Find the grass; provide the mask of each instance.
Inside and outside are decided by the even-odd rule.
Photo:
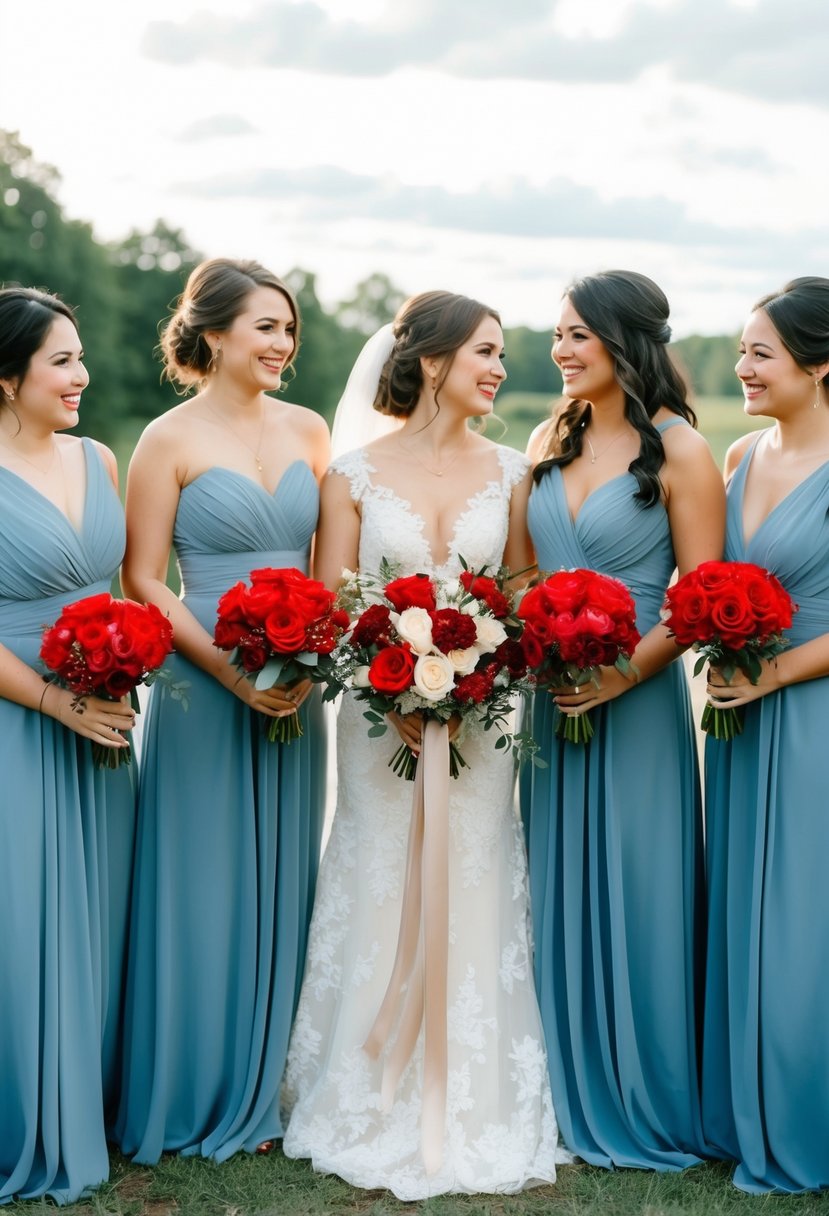
[[[747,431],[770,425],[768,419],[749,418],[744,414],[742,397],[702,397],[695,398],[693,404],[698,417],[699,429],[708,440],[718,464],[722,468],[727,447]],[[507,426],[503,436],[497,424],[492,424],[487,433],[494,439],[524,451],[532,430],[549,416],[554,399],[542,393],[511,393],[507,391],[497,398],[497,417]]]
[[[155,1169],[131,1165],[114,1155],[111,1180],[84,1202],[61,1209],[65,1216],[259,1216],[398,1216],[405,1213],[422,1213],[426,1216],[682,1216],[804,1216],[811,1213],[829,1215],[829,1193],[818,1195],[757,1197],[744,1195],[731,1185],[728,1166],[714,1162],[677,1175],[630,1170],[611,1172],[582,1165],[560,1168],[557,1184],[526,1191],[516,1196],[447,1196],[407,1205],[384,1191],[358,1191],[334,1177],[313,1174],[307,1163],[288,1160],[278,1151],[266,1158],[241,1154],[220,1166],[198,1158],[165,1157]],[[10,1204],[3,1209],[4,1216],[55,1215],[55,1207],[49,1200]]]

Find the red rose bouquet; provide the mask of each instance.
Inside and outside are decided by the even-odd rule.
[[[150,685],[159,675],[161,666],[173,647],[173,632],[171,623],[154,604],[141,604],[128,600],[116,600],[107,592],[82,599],[65,607],[55,624],[44,631],[40,659],[56,680],[75,694],[74,707],[80,708],[83,698],[92,695],[115,701],[129,695],[134,708],[138,708],[135,689],[140,684]],[[93,756],[97,766],[113,768],[131,761],[131,748],[112,749],[93,742]],[[181,696],[180,687],[173,695]]]
[[[322,584],[294,568],[263,568],[250,572],[250,588],[241,580],[221,596],[217,607],[218,617],[214,633],[214,644],[220,649],[231,652],[229,661],[254,681],[257,689],[266,689],[278,684],[289,685],[307,677],[317,682],[326,681],[331,665],[330,657],[348,622],[348,614],[335,607],[335,595]],[[287,743],[304,733],[297,713],[285,717],[268,719],[267,735],[269,740]]]
[[[720,669],[728,683],[739,668],[754,685],[760,678],[762,661],[773,658],[787,647],[788,643],[781,633],[791,626],[795,605],[778,580],[766,569],[751,563],[709,561],[677,580],[667,592],[661,616],[679,645],[692,647],[700,656],[693,669],[696,676],[708,662]],[[743,732],[742,708],[719,708],[706,703],[701,722],[701,728],[716,738],[728,740]]]
[[[379,737],[387,730],[386,714],[393,710],[402,715],[417,712],[446,724],[454,715],[475,720],[487,731],[497,724],[501,733],[495,744],[498,749],[512,746],[517,757],[534,751],[530,736],[508,733],[505,726],[513,708],[513,693],[527,689],[527,664],[518,639],[521,627],[513,614],[512,595],[507,591],[508,571],[501,569],[493,575],[464,568],[459,578],[439,581],[421,573],[392,579],[393,570],[384,562],[378,577],[347,572],[339,601],[353,617],[352,626],[338,647],[335,658],[337,687],[353,690],[359,700],[366,702],[370,737]],[[396,774],[412,781],[418,761],[404,743],[389,762]],[[457,745],[450,744],[450,774],[456,778],[465,762]]]
[[[599,687],[598,667],[615,666],[626,675],[633,669],[629,659],[640,639],[635,622],[635,603],[627,587],[619,580],[585,569],[560,570],[532,587],[521,600],[517,614],[524,624],[521,644],[529,667],[537,684],[549,686],[575,686],[590,682]],[[587,743],[594,733],[589,712],[576,715],[560,713],[555,733],[573,743]]]

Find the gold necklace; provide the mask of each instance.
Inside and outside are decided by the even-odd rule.
[[[29,465],[39,472],[41,476],[48,476],[54,466],[56,457],[58,452],[58,446],[54,438],[52,445],[52,455],[48,465],[45,469],[40,467],[37,463],[24,455],[13,446],[2,439],[2,445],[15,456]]]
[[[455,464],[463,450],[465,450],[468,445],[465,438],[449,461],[440,469],[433,468],[422,459],[413,448],[406,444],[401,440],[401,446],[413,456],[418,463],[432,475],[438,477],[442,477]]]
[[[264,405],[262,408],[262,417],[258,440],[255,448],[242,438],[223,416],[213,409],[209,403],[205,402],[207,408],[214,418],[227,428],[234,437],[240,442],[252,453],[257,469],[260,474],[264,473],[263,465],[259,454],[264,434],[266,416]]]
[[[594,448],[586,430],[585,429],[584,436],[590,450],[591,456],[591,464],[595,464],[598,458],[602,456],[625,432],[627,428],[626,427],[618,431],[616,435],[597,453]]]

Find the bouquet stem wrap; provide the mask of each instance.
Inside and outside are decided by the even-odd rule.
[[[377,1016],[363,1047],[371,1059],[377,1059],[386,1046],[393,1027],[398,1024],[397,1038],[384,1063],[381,1093],[383,1109],[390,1110],[396,1087],[413,1053],[422,1023],[424,1027],[424,1062],[421,1125],[421,1150],[427,1174],[434,1175],[442,1166],[447,1080],[448,860],[449,745],[448,726],[431,719],[425,723],[421,753],[415,776],[405,879],[397,950],[391,977]]]

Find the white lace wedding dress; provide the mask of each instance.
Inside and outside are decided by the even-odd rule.
[[[408,1202],[447,1192],[511,1192],[556,1178],[556,1163],[572,1160],[558,1142],[530,956],[527,876],[524,845],[514,806],[514,775],[510,755],[494,749],[494,735],[473,732],[461,745],[468,766],[450,786],[449,864],[448,1077],[443,1165],[438,1173],[427,1175],[421,1155],[420,1118],[423,1032],[397,1090],[391,1112],[383,1113],[380,1098],[382,1061],[372,1061],[362,1047],[384,995],[396,952],[413,785],[398,778],[387,765],[400,740],[395,731],[369,740],[362,707],[346,695],[338,719],[338,800],[331,836],[320,871],[305,975],[289,1053],[284,1092],[291,1114],[283,1145],[286,1156],[310,1158],[316,1170],[333,1173],[362,1188],[387,1188]],[[336,460],[330,474],[349,478],[352,498],[361,504],[360,569],[377,572],[383,556],[407,573],[459,574],[459,554],[472,566],[500,564],[507,534],[510,494],[527,469],[526,459],[514,450],[498,447],[501,475],[474,496],[456,524],[446,563],[436,567],[425,538],[422,518],[389,488],[374,484],[369,452],[361,448]]]

